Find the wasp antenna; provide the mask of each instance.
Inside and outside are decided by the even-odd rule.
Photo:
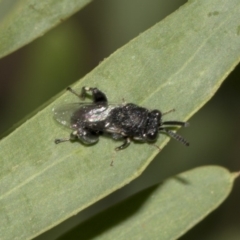
[[[189,142],[188,142],[181,136],[167,129],[160,129],[164,131],[170,136],[176,140],[182,143],[186,146],[189,146],[190,145]]]
[[[166,112],[162,113],[162,116],[170,113],[175,111],[175,109],[172,109]]]
[[[179,121],[166,121],[161,124],[163,125],[170,125],[181,126],[185,127],[188,126],[188,123]]]

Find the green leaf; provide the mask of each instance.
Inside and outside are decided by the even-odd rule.
[[[49,30],[57,25],[76,12],[82,8],[92,0],[89,0],[46,0],[42,1],[34,0],[24,0],[14,1],[4,0],[0,2],[0,21],[0,36],[1,34],[0,43],[0,58],[14,51],[46,33]]]
[[[70,131],[58,125],[52,118],[52,108],[63,103],[78,101],[71,93],[64,93],[61,97],[31,118],[0,142],[1,155],[0,164],[0,199],[1,213],[0,217],[1,235],[2,239],[28,239],[54,226],[100,199],[125,185],[141,174],[157,153],[157,149],[147,144],[133,144],[124,151],[115,153],[114,148],[122,143],[102,137],[97,145],[87,147],[77,142],[54,145],[54,138],[68,136]],[[175,107],[176,112],[166,115],[164,119],[186,120],[205,104],[214,94],[222,82],[239,61],[240,57],[239,25],[240,21],[240,2],[236,0],[204,0],[200,1],[191,1],[183,7],[117,51],[84,78],[76,84],[75,89],[79,89],[84,85],[98,87],[107,94],[110,101],[115,102],[121,102],[123,98],[128,102],[133,102],[149,108],[160,109],[163,113]],[[160,135],[159,139],[156,144],[162,148],[170,138]],[[114,166],[109,166],[113,160]],[[190,127],[185,131],[191,131]]]
[[[160,239],[162,240],[177,239],[205,217],[222,203],[229,194],[232,188],[233,182],[238,174],[232,174],[227,170],[223,168],[215,166],[209,166],[207,167],[200,167],[178,175],[167,180],[160,184],[151,187],[139,193],[90,219],[82,224],[74,230],[62,237],[61,240],[68,239],[102,239],[106,240],[115,239]]]

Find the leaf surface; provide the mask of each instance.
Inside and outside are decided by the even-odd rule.
[[[65,103],[78,101],[74,95],[67,92],[24,123],[0,142],[1,155],[0,164],[0,201],[1,211],[0,222],[2,239],[29,239],[59,223],[121,187],[125,185],[141,174],[158,152],[157,149],[147,144],[135,143],[123,151],[115,153],[114,148],[122,143],[103,137],[95,146],[84,146],[78,142],[59,145],[54,145],[54,139],[70,135],[70,130],[60,126],[53,119],[52,108]],[[153,109],[159,109],[163,112],[175,108],[176,112],[164,116],[164,120],[186,120],[204,105],[214,94],[222,82],[240,60],[240,35],[239,31],[240,15],[240,2],[236,0],[204,0],[189,2],[177,11],[114,53],[74,86],[74,90],[80,90],[83,85],[97,87],[107,94],[109,100],[113,102],[122,102],[123,97],[127,102],[132,102]],[[170,138],[161,134],[156,144],[162,148]],[[191,131],[190,127],[184,131]],[[109,166],[112,161],[114,166]]]
[[[155,185],[138,193],[121,203],[101,213],[82,224],[74,230],[60,238],[61,240],[68,239],[100,239],[108,240],[113,239],[160,239],[162,240],[177,239],[205,217],[222,203],[231,191],[234,180],[238,174],[232,173],[223,168],[215,166],[209,166],[205,167],[201,167],[185,172],[166,180],[162,184]]]

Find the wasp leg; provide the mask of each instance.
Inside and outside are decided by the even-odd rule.
[[[99,140],[99,136],[100,134],[96,132],[89,129],[83,128],[81,129],[77,130],[79,131],[75,131],[71,134],[74,135],[81,141],[85,144],[91,144],[95,143]]]
[[[71,88],[72,87],[67,87],[67,89],[66,90],[70,92],[76,96],[80,98],[81,98],[81,95],[80,95]]]
[[[114,149],[117,151],[122,150],[126,148],[130,145],[131,142],[130,138],[126,137],[128,138],[125,138],[124,143],[120,146]]]
[[[85,99],[86,95],[87,92],[91,92],[93,97],[93,102],[96,103],[107,103],[108,100],[107,99],[106,95],[97,88],[85,87],[84,88],[83,86],[82,91],[80,95],[82,99]]]
[[[82,86],[82,90],[80,94],[79,94],[76,92],[70,87],[68,87],[67,90],[69,91],[73,94],[80,98],[82,100],[84,100],[86,96],[87,92],[91,91],[93,98],[93,102],[96,103],[107,103],[108,101],[106,95],[98,89],[97,88],[83,87]]]
[[[101,134],[88,129],[83,129],[85,128],[72,132],[69,138],[57,139],[55,139],[55,143],[57,144],[68,141],[76,141],[74,140],[78,139],[84,143],[85,144],[91,144],[96,143],[99,139],[99,135]]]
[[[54,143],[55,141],[55,145],[56,144],[62,143],[68,141],[70,141],[70,138],[63,138],[65,139],[61,138],[63,139],[55,139]]]
[[[55,145],[56,144],[62,143],[68,141],[72,141],[76,140],[77,136],[72,133],[71,134],[69,138],[55,139],[54,143],[55,141]]]

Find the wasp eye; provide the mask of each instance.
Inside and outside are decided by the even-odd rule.
[[[158,110],[153,110],[150,112],[151,116],[153,116],[157,119],[161,119],[162,115],[162,113]]]
[[[158,135],[158,130],[149,130],[146,135],[147,140],[150,141],[155,141],[157,139]]]

